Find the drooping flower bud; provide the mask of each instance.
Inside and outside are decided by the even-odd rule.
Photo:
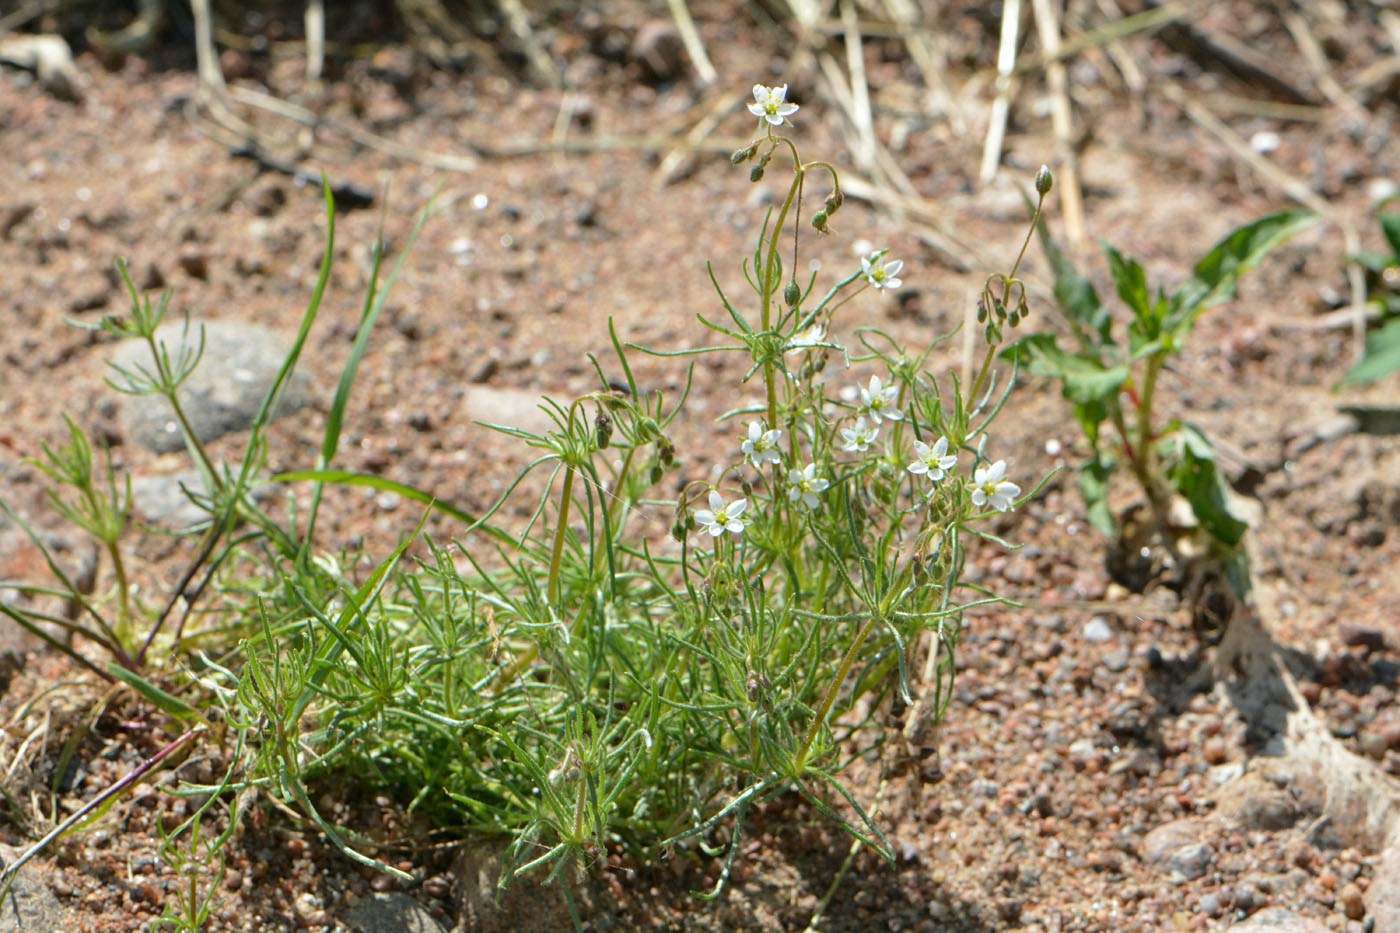
[[[816,212],[812,217],[811,222],[812,226],[818,231],[822,233],[827,233],[827,223],[829,216],[826,211],[822,210]]]
[[[599,410],[595,419],[595,439],[598,450],[608,448],[613,429],[611,420],[605,411]]]
[[[661,464],[667,467],[673,465],[675,454],[675,447],[667,437],[663,436],[657,441],[658,449],[658,457]]]
[[[1053,176],[1048,166],[1042,165],[1036,174],[1034,183],[1037,193],[1043,197],[1050,191],[1053,185]]]
[[[741,164],[749,159],[753,157],[755,150],[751,147],[736,150],[731,156],[731,162],[736,165]]]
[[[760,163],[752,167],[750,174],[750,181],[755,183],[763,179],[765,168],[764,164]]]
[[[784,293],[784,299],[789,307],[796,307],[801,297],[801,288],[795,280],[791,280],[785,288]]]

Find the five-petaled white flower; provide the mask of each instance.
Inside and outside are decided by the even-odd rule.
[[[903,416],[896,404],[897,388],[894,384],[885,387],[878,375],[872,375],[868,388],[860,388],[862,410],[868,411],[877,426],[884,420],[901,421]]]
[[[841,429],[842,449],[848,452],[857,453],[862,453],[867,451],[872,443],[876,440],[880,429],[878,424],[872,426],[868,424],[865,418],[862,416],[857,418],[853,427]]]
[[[808,509],[815,509],[819,503],[818,495],[829,487],[828,481],[816,475],[817,464],[813,463],[800,470],[792,468],[789,472],[789,487],[787,493],[790,500],[795,503],[799,503]]]
[[[708,497],[710,509],[696,510],[695,517],[704,531],[717,538],[727,531],[735,535],[741,535],[748,521],[742,516],[747,506],[747,498],[741,498],[727,504],[717,490],[711,490]]]
[[[741,443],[741,451],[749,460],[755,469],[762,469],[765,463],[777,464],[781,462],[781,452],[777,449],[783,434],[781,429],[765,430],[761,422],[748,422],[748,438]]]
[[[979,508],[989,505],[994,509],[1004,512],[1011,508],[1014,498],[1020,494],[1021,488],[1015,484],[1004,480],[1006,469],[1005,460],[998,460],[989,467],[980,467],[975,470],[972,503]]]
[[[748,110],[773,126],[781,126],[786,118],[797,112],[799,106],[786,101],[787,85],[770,88],[762,85],[754,85],[753,90],[754,102],[748,104]]]
[[[828,343],[825,327],[817,322],[809,327],[796,333],[784,348],[785,352],[792,352],[805,350]]]
[[[882,253],[877,252],[861,259],[862,271],[868,282],[878,290],[899,288],[903,281],[897,277],[903,266],[902,260],[887,262]]]
[[[957,455],[948,453],[948,439],[940,436],[932,446],[916,441],[914,446],[917,459],[907,467],[908,472],[915,474],[925,474],[930,481],[938,482],[955,467]]]

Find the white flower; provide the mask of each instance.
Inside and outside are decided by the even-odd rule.
[[[740,498],[727,505],[717,490],[711,490],[708,498],[710,509],[696,510],[695,517],[704,531],[717,538],[726,531],[736,535],[741,535],[748,521],[742,517],[747,505],[747,498]]]
[[[783,433],[781,429],[765,430],[761,422],[748,422],[748,438],[741,443],[741,450],[755,468],[761,470],[765,463],[777,464],[781,462],[781,455],[778,448]]]
[[[895,385],[884,386],[879,376],[874,374],[870,381],[869,388],[860,388],[860,393],[863,410],[868,411],[877,426],[883,420],[898,421],[904,417],[896,405],[897,389]]]
[[[903,266],[902,259],[886,263],[882,253],[877,252],[861,259],[862,271],[868,282],[878,290],[887,289],[898,289],[903,281],[897,277]]]
[[[1011,508],[1013,500],[1020,494],[1021,488],[1015,484],[1004,480],[1006,465],[1004,460],[998,460],[989,467],[980,467],[975,470],[972,498],[973,504],[979,508],[989,505],[994,509],[1004,512]]]
[[[787,493],[790,500],[795,503],[799,502],[807,509],[815,509],[819,503],[818,494],[829,487],[828,481],[816,475],[817,464],[813,463],[800,470],[792,468],[789,472],[789,487]]]
[[[787,85],[770,88],[762,85],[755,85],[753,88],[754,102],[748,104],[749,111],[773,126],[781,126],[784,122],[784,118],[789,117],[799,109],[798,105],[785,101]]]
[[[917,459],[907,467],[908,472],[915,474],[924,474],[932,481],[938,482],[955,467],[957,455],[948,453],[948,441],[946,437],[939,437],[932,447],[917,440],[914,444]]]
[[[785,352],[791,352],[804,350],[827,343],[826,329],[822,324],[814,323],[809,327],[795,334],[791,340],[784,346]]]
[[[853,428],[841,428],[842,449],[848,452],[857,453],[862,453],[867,451],[872,443],[876,440],[880,429],[878,424],[872,426],[867,424],[866,419],[862,416],[857,418]]]

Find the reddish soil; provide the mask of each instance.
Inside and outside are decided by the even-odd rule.
[[[474,385],[568,398],[595,388],[586,353],[604,354],[609,317],[627,339],[664,349],[707,339],[694,315],[717,311],[703,263],[734,287],[767,202],[725,156],[753,127],[743,103],[753,82],[789,83],[805,157],[828,156],[853,174],[846,124],[779,4],[690,3],[721,83],[704,90],[676,47],[639,45],[639,34],[669,25],[660,6],[614,0],[584,14],[563,3],[532,11],[536,39],[570,91],[531,77],[520,44],[502,27],[455,71],[434,63],[398,18],[361,7],[331,28],[325,88],[306,87],[299,10],[222,21],[232,32],[288,39],[221,57],[231,85],[264,90],[421,152],[474,157],[474,172],[448,172],[364,148],[327,128],[300,153],[296,126],[266,111],[238,108],[289,161],[375,193],[375,207],[338,215],[334,278],[305,359],[322,401],[280,420],[272,432],[272,469],[310,467],[361,306],[371,244],[381,217],[394,258],[431,194],[437,209],[410,256],[362,368],[338,465],[416,484],[473,511],[488,506],[528,459],[527,449],[473,425],[465,398]],[[1400,776],[1400,573],[1400,453],[1392,434],[1333,430],[1344,404],[1397,405],[1398,377],[1347,395],[1330,391],[1353,359],[1353,334],[1326,316],[1348,299],[1343,226],[1379,249],[1373,194],[1397,176],[1397,79],[1367,82],[1395,60],[1382,6],[1329,4],[1306,9],[1330,82],[1317,80],[1274,6],[1229,0],[1193,21],[1198,34],[1250,51],[1310,101],[1303,105],[1159,34],[1080,54],[1069,65],[1088,232],[1141,259],[1151,280],[1175,285],[1206,248],[1234,226],[1292,202],[1164,93],[1176,85],[1330,205],[1330,219],[1278,251],[1228,305],[1208,313],[1163,389],[1166,408],[1221,440],[1262,511],[1252,550],[1264,623],[1291,650],[1305,694],[1338,738]],[[859,853],[828,909],[821,930],[1217,930],[1269,908],[1285,908],[1332,929],[1362,930],[1377,854],[1350,843],[1346,827],[1320,828],[1305,807],[1275,828],[1248,828],[1217,813],[1216,785],[1232,766],[1268,757],[1210,678],[1209,651],[1174,594],[1160,587],[1136,594],[1108,577],[1110,544],[1089,528],[1070,473],[997,527],[1023,550],[978,552],[972,575],[1027,607],[972,613],[958,661],[956,696],[938,737],[940,767],[893,777],[879,806],[898,864]],[[114,58],[85,49],[76,19],[30,24],[69,35],[80,79],[77,101],[58,99],[16,68],[0,70],[0,305],[7,322],[0,334],[0,495],[40,528],[58,528],[28,457],[63,439],[63,413],[109,442],[120,465],[139,477],[184,468],[181,455],[153,455],[126,441],[102,373],[111,342],[71,325],[126,308],[109,268],[122,257],[145,287],[168,283],[192,315],[295,328],[313,286],[326,231],[319,191],[233,154],[190,106],[198,85],[183,12],[150,51]],[[1008,266],[1025,232],[1019,186],[1056,153],[1040,71],[1028,73],[1017,97],[998,183],[976,183],[995,65],[997,22],[948,4],[924,4],[962,123],[936,111],[905,45],[872,20],[864,47],[876,130],[956,246],[930,246],[916,221],[853,198],[813,253],[828,269],[852,267],[858,238],[904,258],[904,292],[860,305],[838,327],[875,324],[916,343],[962,323],[986,274]],[[416,875],[410,886],[359,869],[312,831],[261,803],[233,841],[212,930],[345,929],[346,910],[375,890],[396,888],[427,905],[446,927],[548,929],[564,915],[540,909],[553,892],[518,894],[533,912],[486,919],[454,839],[411,824],[389,798],[344,801],[344,825],[389,830],[384,855]],[[75,775],[57,782],[60,812],[97,793],[172,736],[135,702],[13,634],[0,619],[7,656],[0,707],[0,840],[20,848],[50,825],[54,771],[66,740],[79,741]],[[719,902],[691,897],[717,877],[715,863],[684,858],[660,866],[594,865],[582,889],[591,929],[804,930],[849,850],[849,841],[794,801],[778,801],[749,823],[751,845]],[[72,930],[146,930],[171,895],[172,876],[156,857],[157,823],[185,812],[158,780],[37,860]],[[997,445],[1022,483],[1079,460],[1083,445],[1055,386],[1025,379],[1002,416]],[[417,516],[347,491],[328,497],[328,547],[363,536],[367,553],[383,555]],[[708,356],[678,447],[697,478],[744,364]],[[1178,881],[1145,851],[1149,831],[1181,818],[1211,851],[1208,871]],[[189,548],[152,533],[136,541],[137,577],[160,600],[183,572]],[[1044,262],[1031,248],[1032,327],[1056,327]],[[867,806],[899,760],[859,763],[852,780]],[[11,541],[0,577],[42,580],[43,563]],[[639,380],[674,389],[684,374],[672,361],[641,359]],[[723,116],[692,152],[681,138],[712,112]],[[1110,296],[1104,264],[1091,247],[1078,258]],[[1057,194],[1049,202],[1051,226],[1063,235]],[[222,457],[238,453],[236,436],[213,445]],[[939,359],[963,367],[957,339]],[[427,532],[451,536],[452,523],[433,518]]]

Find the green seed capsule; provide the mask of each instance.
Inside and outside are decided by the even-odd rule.
[[[784,299],[789,307],[796,307],[801,297],[801,288],[795,280],[789,282],[784,291]]]
[[[1042,165],[1035,175],[1035,188],[1038,194],[1042,196],[1046,195],[1051,189],[1053,185],[1053,176],[1048,166]]]
[[[763,179],[765,166],[761,163],[756,165],[751,169],[750,176],[750,181],[755,183]]]

